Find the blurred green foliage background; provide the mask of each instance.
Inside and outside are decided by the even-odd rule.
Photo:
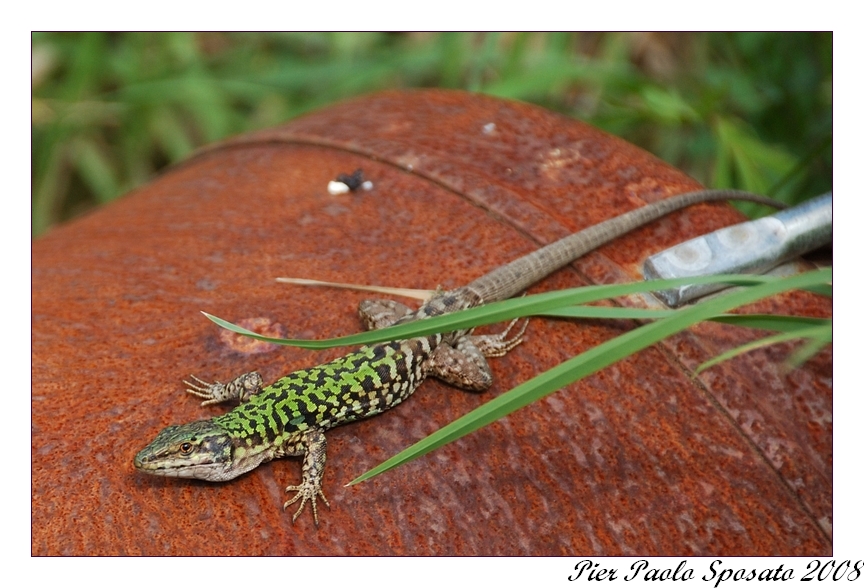
[[[34,237],[53,225],[124,194],[201,145],[243,132],[275,125],[345,97],[389,88],[410,87],[458,88],[535,103],[588,122],[639,145],[710,187],[736,187],[774,196],[793,203],[832,189],[832,33],[33,33],[32,38],[32,230]]]

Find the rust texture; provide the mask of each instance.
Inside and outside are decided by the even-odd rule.
[[[337,105],[276,128],[218,144],[111,206],[57,229],[33,243],[32,348],[32,550],[33,554],[523,555],[773,555],[830,554],[832,516],[832,355],[830,349],[788,374],[781,364],[790,347],[773,347],[743,356],[690,378],[697,363],[755,336],[741,329],[706,324],[599,372],[446,447],[358,486],[343,485],[381,461],[520,382],[634,326],[630,322],[533,320],[524,344],[492,364],[497,380],[490,392],[472,395],[430,380],[401,406],[380,416],[330,431],[325,489],[333,509],[322,509],[319,530],[305,514],[294,524],[281,510],[285,486],[300,480],[299,459],[275,461],[223,484],[148,477],[133,471],[132,456],[163,426],[221,414],[223,407],[201,408],[180,383],[190,374],[222,381],[256,368],[269,382],[286,372],[336,357],[345,350],[312,351],[252,346],[225,336],[199,310],[293,337],[329,337],[358,331],[355,307],[365,294],[276,283],[277,276],[419,288],[455,287],[547,242],[653,200],[699,187],[692,179],[631,145],[578,122],[536,107],[458,92],[416,91],[381,94]],[[531,289],[535,291],[637,279],[643,258],[678,242],[742,219],[727,205],[702,205],[664,219],[595,252]],[[761,303],[757,310],[830,316],[830,301],[796,292]],[[337,196],[327,194],[327,181],[360,168],[375,187]],[[634,296],[621,304],[644,305],[646,300]]]

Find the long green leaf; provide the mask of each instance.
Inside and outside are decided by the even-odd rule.
[[[732,309],[787,290],[803,288],[831,280],[831,268],[826,268],[761,284],[739,291],[732,292],[681,310],[669,317],[640,327],[595,347],[514,388],[444,427],[351,481],[349,485],[357,484],[453,441],[505,416],[522,407],[630,355],[709,317],[719,315]]]
[[[797,349],[787,360],[787,365],[790,369],[798,366],[806,361],[818,352],[833,340],[833,333],[831,327],[827,328],[818,336],[813,337]]]
[[[831,326],[821,326],[800,329],[778,334],[756,340],[727,351],[703,363],[697,367],[694,373],[698,374],[711,367],[737,356],[759,348],[768,346],[794,339],[813,339],[823,345],[825,331],[831,332]]]
[[[831,319],[782,315],[758,314],[725,314],[705,319],[710,321],[758,329],[786,332],[820,325],[831,324]],[[563,318],[606,319],[620,320],[624,319],[647,320],[659,320],[670,316],[680,311],[672,310],[645,309],[614,307],[586,306],[575,306],[551,310],[536,314],[543,316]]]
[[[540,313],[565,306],[582,304],[636,293],[660,290],[688,284],[715,283],[719,282],[740,285],[770,283],[780,279],[772,276],[726,275],[647,281],[634,283],[583,287],[527,296],[489,304],[476,308],[359,334],[320,340],[286,339],[263,336],[208,313],[201,311],[209,319],[225,329],[259,340],[281,345],[287,345],[312,349],[320,349],[346,345],[355,345],[399,339],[435,333],[456,331],[484,324],[489,324]]]

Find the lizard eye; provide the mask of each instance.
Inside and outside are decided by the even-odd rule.
[[[180,450],[182,454],[187,455],[191,453],[193,448],[192,444],[188,442],[183,442],[180,447]]]

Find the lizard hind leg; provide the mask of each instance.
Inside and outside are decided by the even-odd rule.
[[[462,335],[452,345],[442,341],[425,364],[427,373],[452,385],[470,391],[482,392],[489,388],[493,381],[492,371],[485,358],[503,356],[521,342],[528,323],[527,318],[517,333],[508,337],[511,330],[522,319],[514,319],[502,333],[491,335]]]
[[[414,312],[411,308],[399,302],[385,299],[375,299],[371,300],[365,300],[360,303],[358,307],[358,313],[365,330],[374,330],[386,327],[392,325],[405,316]]]
[[[481,392],[489,388],[493,381],[492,373],[483,353],[473,342],[474,336],[462,336],[454,346],[444,342],[440,343],[425,364],[427,373],[451,385],[468,391]]]

